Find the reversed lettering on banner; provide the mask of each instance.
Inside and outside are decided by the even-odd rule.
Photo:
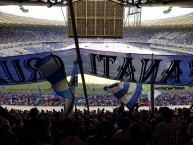
[[[116,52],[100,51],[96,50],[80,49],[84,71],[85,74],[87,74],[110,79],[127,81],[128,82],[151,83],[155,84],[168,85],[190,86],[193,85],[193,61],[191,56],[159,55],[154,55],[152,58],[152,54],[131,54]],[[39,82],[45,80],[40,72],[35,65],[40,59],[51,54],[48,52],[35,54],[1,58],[0,63],[0,85],[22,84],[29,83]],[[76,53],[75,49],[69,49],[65,50],[56,51],[52,52],[56,59],[64,68],[67,76],[71,76],[71,74],[74,62],[76,59]]]

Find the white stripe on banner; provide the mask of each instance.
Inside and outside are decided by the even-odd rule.
[[[129,89],[126,95],[123,96],[120,100],[125,104],[127,104],[132,97],[135,92],[136,88],[137,85],[134,83],[130,83],[129,85]]]

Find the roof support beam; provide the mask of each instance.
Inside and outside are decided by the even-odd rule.
[[[118,4],[122,4],[124,6],[128,7],[132,6],[137,5],[141,7],[146,6],[160,6],[165,7],[172,6],[189,7],[193,7],[193,1],[187,0],[140,0],[136,1],[132,0],[107,0]],[[0,5],[20,5],[22,2],[22,5],[37,6],[49,6],[47,7],[54,6],[62,6],[67,5],[67,0],[1,0],[0,3]],[[81,0],[79,0],[72,0],[72,2],[77,2]]]

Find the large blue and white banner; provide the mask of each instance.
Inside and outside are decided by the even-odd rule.
[[[151,83],[165,85],[193,86],[193,57],[191,56],[158,55],[134,54],[125,53],[94,50],[84,49],[80,49],[83,63],[84,73],[87,74],[96,76],[106,78],[117,80],[122,80],[127,82],[146,83]],[[45,80],[41,73],[34,65],[42,58],[51,54],[47,52],[48,53],[43,53],[35,54],[10,57],[4,57],[0,59],[0,85],[4,85],[19,84],[39,82]],[[74,62],[76,59],[76,53],[75,49],[66,49],[68,50],[63,50],[52,52],[55,57],[57,61],[59,61],[64,64],[65,68],[66,75],[70,77]]]

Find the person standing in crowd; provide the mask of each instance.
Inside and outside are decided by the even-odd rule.
[[[129,125],[130,123],[128,118],[126,117],[124,117],[120,119],[120,125],[119,123],[120,131],[119,129],[116,133],[115,131],[114,138],[120,142],[128,142],[129,140],[130,135],[129,130]]]
[[[80,127],[79,125],[81,125],[77,120],[77,119],[66,118],[64,121],[64,132],[66,132],[66,135],[67,137],[61,140],[59,144],[60,145],[85,145],[84,142],[85,141],[80,140],[78,136],[79,135],[79,131]]]
[[[0,118],[0,144],[3,145],[16,145],[17,141],[16,135],[11,131],[11,127],[8,120],[4,118]]]
[[[178,122],[172,120],[172,112],[168,107],[164,107],[160,110],[161,112],[161,116],[163,120],[162,122],[158,123],[152,136],[152,145],[178,145],[178,138],[180,127]]]
[[[104,124],[100,122],[96,125],[96,128],[95,135],[92,135],[88,137],[86,141],[86,145],[106,145],[110,143],[108,140],[109,139],[105,136],[104,135]]]

